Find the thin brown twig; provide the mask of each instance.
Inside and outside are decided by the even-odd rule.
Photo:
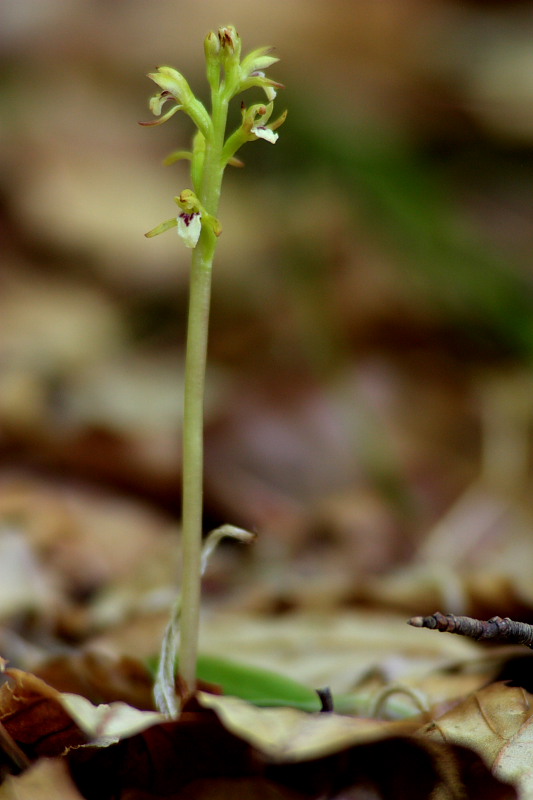
[[[489,640],[511,644],[523,644],[533,649],[533,625],[495,616],[486,621],[480,620],[466,616],[458,616],[451,614],[445,615],[436,611],[432,616],[413,616],[408,622],[412,627],[435,629],[441,632],[451,632],[477,640]]]

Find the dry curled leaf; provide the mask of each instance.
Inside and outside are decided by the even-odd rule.
[[[9,735],[27,756],[32,760],[42,756],[58,756],[82,744],[105,745],[133,735],[163,720],[163,716],[155,712],[139,710],[122,702],[94,705],[83,696],[59,692],[31,673],[9,668],[5,673],[9,678],[0,688],[0,720]]]
[[[70,716],[87,736],[92,745],[99,746],[107,746],[124,738],[132,736],[152,726],[165,720],[165,716],[157,712],[147,711],[141,711],[121,701],[95,706],[85,698],[79,695],[65,693],[60,695],[61,703]]]
[[[477,752],[500,779],[521,785],[531,787],[530,765],[533,760],[533,696],[520,687],[512,687],[502,683],[494,683],[476,692],[453,709],[427,725],[421,730],[420,735],[438,741],[466,746]],[[522,800],[533,797],[532,792],[520,795]]]
[[[533,725],[531,717],[520,729],[510,742],[502,747],[494,762],[493,769],[494,774],[503,780],[510,781],[518,787],[521,800],[531,800],[533,793]]]
[[[220,696],[199,692],[198,699],[201,705],[214,711],[228,730],[247,741],[271,760],[284,763],[302,761],[323,757],[357,744],[368,743],[393,736],[404,735],[414,731],[419,726],[419,722],[405,721],[385,721],[351,717],[334,714],[311,714],[290,708],[258,708],[236,697]]]
[[[226,798],[231,788],[239,798],[239,786],[246,786],[254,798],[253,787],[268,788],[268,797],[338,798],[366,796],[389,800],[449,800],[459,798],[482,798],[486,800],[514,800],[516,793],[491,775],[477,754],[465,748],[406,736],[387,737],[375,742],[377,727],[384,733],[386,726],[370,721],[351,737],[340,735],[328,745],[326,733],[317,735],[316,729],[322,725],[324,733],[337,725],[330,714],[301,715],[295,724],[282,713],[278,716],[260,713],[264,723],[254,736],[261,747],[252,746],[254,708],[247,723],[233,720],[232,727],[240,727],[246,741],[226,728],[230,716],[234,716],[233,709],[224,723],[211,711],[187,710],[178,721],[157,725],[112,747],[71,751],[69,760],[74,777],[84,796],[101,800],[158,800],[162,798]],[[359,721],[345,718],[346,727]],[[365,727],[371,741],[365,741]]]
[[[26,755],[32,760],[42,756],[59,756],[69,748],[87,743],[88,739],[62,704],[60,693],[30,673],[15,669],[11,669],[4,671],[9,679],[0,688],[0,720],[9,734]]]

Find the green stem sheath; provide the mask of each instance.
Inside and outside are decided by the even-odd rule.
[[[205,225],[192,255],[185,368],[183,432],[182,523],[181,630],[179,658],[180,674],[189,695],[195,691],[196,682],[201,582],[201,564],[203,497],[203,417],[212,268],[217,239],[212,230]],[[198,199],[212,217],[217,214],[224,168],[222,153],[227,115],[227,103],[214,91],[212,101],[212,135],[207,140],[201,190]]]

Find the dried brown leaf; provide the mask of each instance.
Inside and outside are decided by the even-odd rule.
[[[61,704],[78,726],[86,735],[91,743],[97,746],[105,746],[136,734],[166,720],[164,715],[154,711],[142,711],[120,701],[96,706],[82,696],[73,694],[64,693],[59,696]]]
[[[521,687],[512,687],[502,683],[494,683],[476,692],[449,712],[425,726],[419,735],[444,742],[463,745],[476,751],[500,779],[517,783],[530,791],[532,784],[530,765],[533,760],[533,697]],[[530,798],[533,794],[525,793],[520,796]]]
[[[421,735],[428,736],[434,740],[463,745],[475,749],[491,767],[502,747],[512,741],[533,713],[532,696],[520,687],[511,687],[501,683],[494,683],[474,693],[456,707],[422,729]]]
[[[88,738],[65,709],[61,701],[60,693],[32,674],[15,669],[8,669],[5,674],[10,678],[0,688],[0,721],[18,746],[32,759],[42,756],[59,756],[67,749],[87,742]]]
[[[40,756],[58,756],[80,745],[90,743],[96,746],[105,746],[136,734],[164,720],[163,715],[153,711],[142,711],[123,702],[95,705],[80,695],[59,692],[32,674],[15,669],[10,669],[5,672],[9,679],[0,688],[0,721],[17,746],[32,760]]]
[[[271,709],[275,714],[252,708],[243,712],[241,700],[236,704],[228,697],[227,713],[187,710],[178,721],[157,725],[112,747],[70,751],[68,758],[76,781],[84,796],[96,800],[155,800],[161,798],[226,797],[231,788],[239,798],[239,788],[247,787],[254,798],[253,787],[270,792],[266,797],[294,798],[300,794],[308,798],[329,797],[358,797],[357,791],[384,800],[453,800],[482,797],[486,800],[509,800],[516,797],[515,791],[492,776],[477,754],[468,749],[410,736],[391,737],[389,733],[401,730],[402,726],[347,718],[336,720],[334,714],[285,715],[286,709]],[[230,726],[240,733],[226,729]]]
[[[419,722],[405,721],[384,721],[344,716],[336,714],[309,714],[292,708],[258,708],[238,698],[226,696],[220,696],[199,692],[198,699],[202,706],[213,710],[227,729],[248,742],[272,761],[287,763],[319,758],[361,743],[368,743],[393,736],[404,735],[415,731],[419,726]]]
[[[494,762],[493,769],[494,774],[504,780],[511,781],[518,787],[521,800],[531,800],[533,796],[533,722],[530,717],[523,725],[510,742],[502,747]]]

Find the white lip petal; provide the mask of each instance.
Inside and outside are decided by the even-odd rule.
[[[201,214],[198,213],[188,214],[184,212],[178,217],[177,232],[184,242],[186,247],[192,249],[197,245],[201,232],[202,225],[201,222]]]
[[[258,127],[253,127],[251,132],[259,138],[263,139],[268,142],[274,144],[280,136],[269,128],[260,126],[256,126]]]

